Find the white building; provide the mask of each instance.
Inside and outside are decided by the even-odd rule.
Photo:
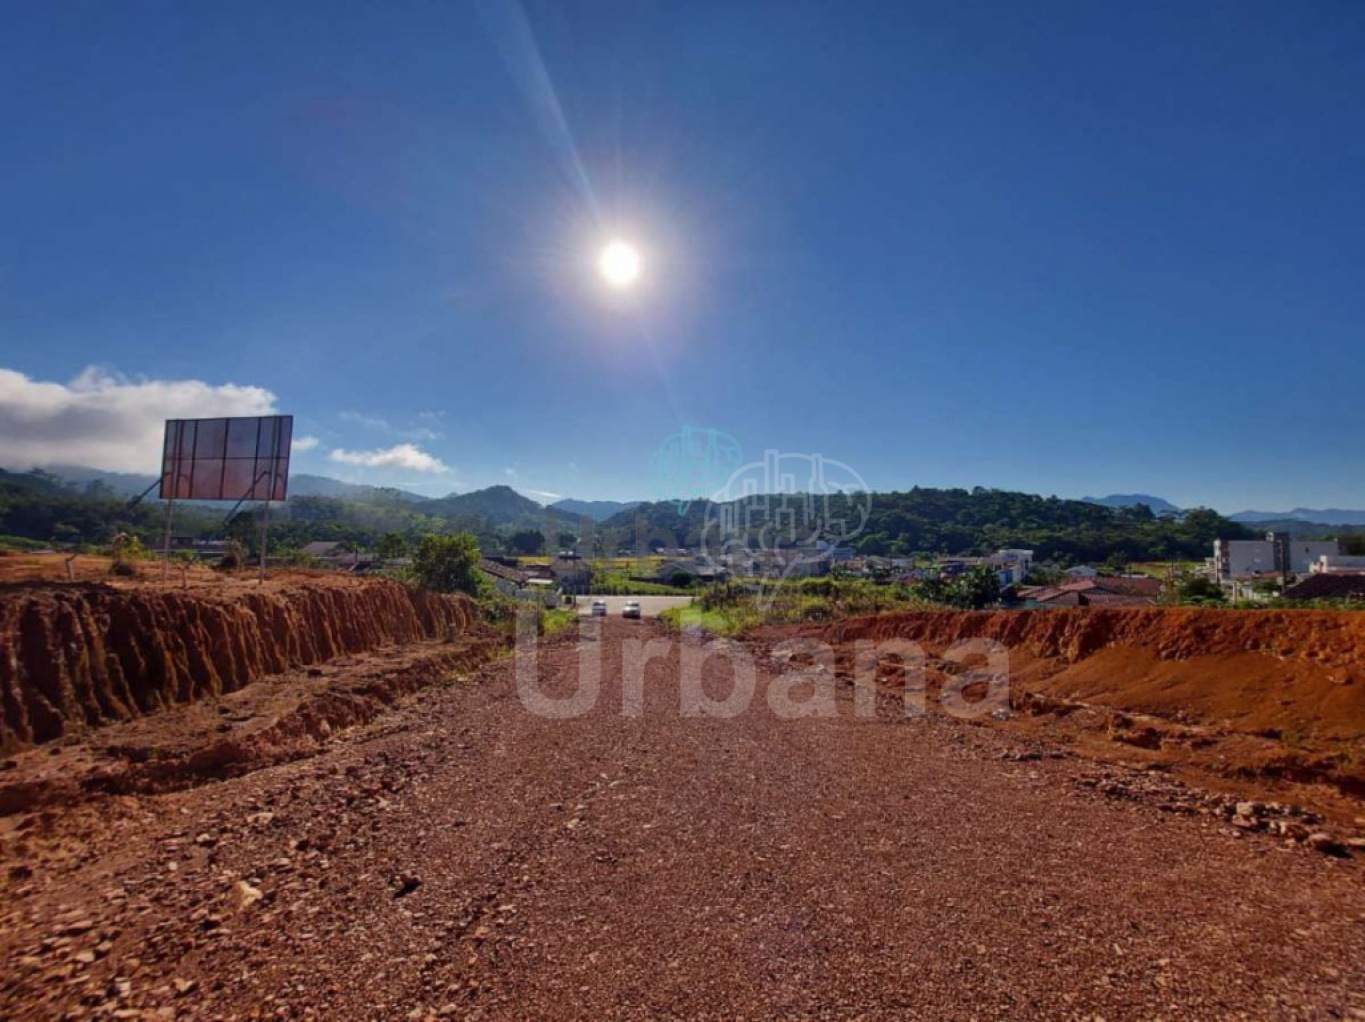
[[[1000,549],[984,560],[995,569],[1003,586],[1022,585],[1033,564],[1034,551],[1023,549]]]
[[[1214,542],[1214,570],[1217,580],[1229,580],[1284,573],[1303,575],[1309,574],[1318,560],[1324,556],[1335,557],[1341,555],[1340,546],[1337,540],[1298,540],[1283,532],[1270,532],[1261,540],[1231,540],[1221,539]]]
[[[1291,540],[1289,544],[1289,567],[1292,574],[1306,575],[1310,573],[1314,565],[1324,557],[1340,559],[1342,555],[1340,542],[1336,540],[1321,540],[1313,541]]]
[[[1310,569],[1313,574],[1365,574],[1365,556],[1356,556],[1340,554],[1327,554],[1319,557]]]

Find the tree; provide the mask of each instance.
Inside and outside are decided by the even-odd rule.
[[[578,538],[574,533],[568,532],[559,532],[557,538],[557,543],[560,548],[570,549],[576,546],[578,542]]]
[[[231,518],[224,529],[224,538],[230,541],[236,541],[242,549],[243,561],[247,555],[255,552],[259,537],[259,528],[254,510],[246,509],[237,512]]]
[[[412,568],[414,577],[422,587],[444,593],[461,593],[477,597],[483,590],[483,581],[478,569],[481,553],[475,537],[469,532],[451,535],[428,534],[422,538],[414,554]]]
[[[1226,598],[1221,586],[1216,582],[1203,576],[1194,575],[1184,578],[1178,585],[1178,594],[1180,602],[1194,604],[1223,603]]]
[[[527,555],[533,555],[540,552],[545,546],[545,536],[540,531],[533,529],[524,529],[513,533],[508,540],[509,548],[520,554]]]
[[[381,559],[388,560],[400,559],[407,554],[407,542],[401,534],[394,532],[388,532],[381,536],[375,544],[375,551]]]
[[[981,609],[999,601],[1001,592],[999,578],[996,572],[986,565],[977,565],[952,582],[948,589],[949,598],[955,605],[968,609]]]

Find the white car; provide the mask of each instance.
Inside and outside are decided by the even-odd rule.
[[[629,600],[625,602],[622,613],[623,618],[632,618],[637,619],[641,618],[641,607],[639,601],[635,600]]]
[[[608,612],[607,603],[603,600],[596,600],[592,602],[591,613],[592,616],[607,616]]]

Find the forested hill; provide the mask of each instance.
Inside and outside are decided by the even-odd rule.
[[[1208,509],[1157,515],[1148,506],[1109,507],[1089,502],[990,489],[916,489],[872,495],[870,516],[866,527],[850,545],[862,554],[909,555],[924,553],[970,554],[987,552],[1004,547],[1033,548],[1039,558],[1084,561],[1124,560],[1128,561],[1207,557],[1215,538],[1250,538],[1257,533]],[[677,537],[678,545],[692,546],[700,541],[709,506],[705,500],[688,505],[682,514],[674,502],[649,503],[610,518],[604,525],[623,546],[636,529],[637,515],[642,516],[649,535],[670,534]]]
[[[1157,515],[1145,506],[1112,508],[1092,503],[997,490],[916,488],[906,492],[873,494],[868,524],[850,545],[863,554],[977,554],[1008,546],[1033,548],[1040,558],[1076,561],[1187,559],[1208,557],[1213,539],[1251,537],[1261,532],[1205,509]],[[504,486],[420,504],[394,491],[368,490],[363,499],[295,496],[273,514],[272,529],[281,550],[316,539],[345,540],[368,546],[391,531],[410,539],[429,532],[473,531],[487,550],[502,548],[517,529],[539,529],[547,546],[564,546],[579,534],[582,518],[543,508]],[[44,473],[0,473],[0,533],[46,542],[106,543],[119,531],[135,532],[150,542],[161,534],[162,508],[150,498],[134,507],[96,483],[82,489],[64,485]],[[606,533],[592,542],[595,549],[636,549],[637,537],[655,545],[696,547],[700,541],[709,505],[701,500],[680,508],[672,502],[645,504],[610,517],[600,528]],[[229,523],[225,506],[183,505],[176,513],[176,532],[199,537],[238,535],[249,545],[254,539],[253,506],[247,506]],[[769,523],[757,516],[755,530]],[[637,514],[645,529],[637,532]]]

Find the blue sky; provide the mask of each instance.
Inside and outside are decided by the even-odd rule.
[[[876,488],[976,484],[1067,495],[1139,490],[1225,509],[1365,505],[1358,362],[1365,311],[1365,7],[1355,4],[502,3],[9,4],[0,36],[0,125],[0,462],[102,459],[107,467],[155,466],[154,421],[165,415],[276,408],[298,416],[296,469],[441,493],[505,481],[528,493],[623,499],[648,495],[648,455],[681,425],[725,429],[756,459],[766,447],[838,458]],[[637,287],[614,293],[596,274],[596,252],[614,236],[637,245],[645,267]],[[74,408],[105,424],[101,438],[68,435]]]

